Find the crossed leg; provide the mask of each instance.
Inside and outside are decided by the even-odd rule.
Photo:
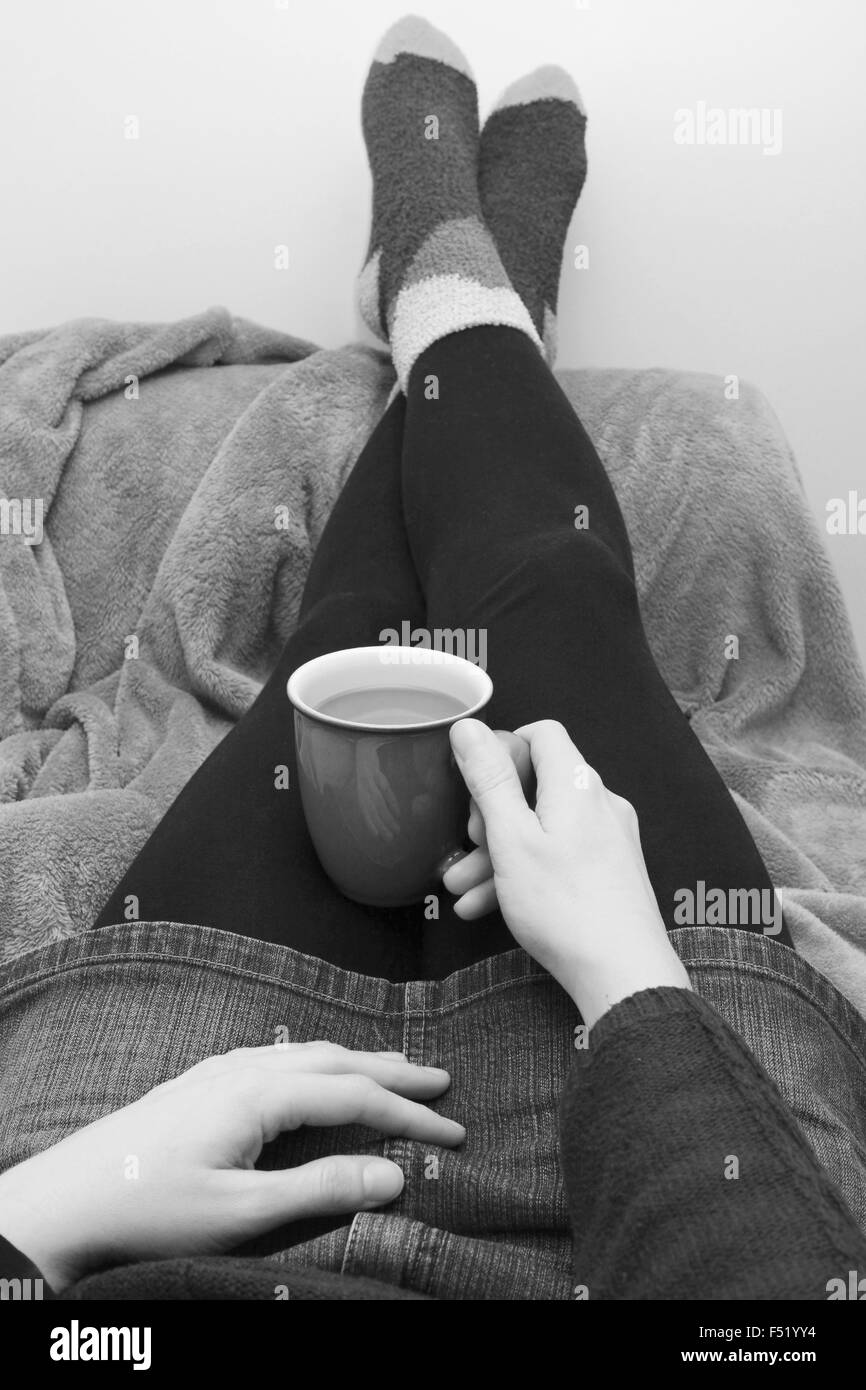
[[[482,326],[449,335],[425,350],[412,369],[407,396],[394,400],[364,449],[331,514],[310,569],[297,628],[255,703],[184,788],[103,908],[95,926],[122,920],[125,895],[135,893],[147,919],[192,922],[284,944],[347,969],[392,979],[436,978],[515,945],[499,913],[471,925],[457,918],[443,889],[439,921],[427,922],[420,907],[375,910],[349,901],[327,879],[312,848],[297,791],[287,679],[298,665],[329,650],[378,643],[385,628],[419,627],[475,631],[495,688],[488,718],[494,727],[513,728],[538,718],[558,719],[610,788],[636,805],[648,872],[667,926],[674,927],[675,892],[703,880],[709,888],[773,891],[755,843],[723,782],[670,693],[655,664],[641,623],[627,529],[603,464],[560,387],[529,338],[512,328]],[[290,767],[290,789],[276,789],[275,765]],[[588,508],[588,528],[574,527],[577,506]],[[785,927],[775,939],[791,944]]]

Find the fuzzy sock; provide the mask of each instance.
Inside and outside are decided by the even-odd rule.
[[[412,364],[427,347],[448,334],[477,325],[504,325],[523,330],[542,351],[542,343],[529,312],[511,283],[483,218],[478,188],[479,129],[476,89],[467,62],[453,42],[421,18],[407,17],[390,28],[379,45],[363,92],[362,123],[373,179],[373,217],[368,257],[359,281],[360,312],[373,331],[389,342],[399,383],[405,393]]]
[[[579,91],[569,75],[559,67],[545,66],[518,80],[506,90],[484,126],[480,141],[479,186],[483,213],[512,284],[528,308],[552,366],[556,353],[556,311],[563,247],[571,219],[586,176],[587,163],[585,147],[586,115]]]

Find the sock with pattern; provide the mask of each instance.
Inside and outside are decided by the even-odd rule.
[[[400,386],[405,392],[413,362],[433,343],[455,331],[479,325],[502,325],[523,330],[541,350],[541,340],[528,310],[509,280],[491,233],[484,224],[478,186],[479,131],[476,87],[464,56],[447,37],[423,20],[411,16],[392,26],[379,45],[364,90],[362,108],[363,128],[373,179],[373,219],[368,257],[358,284],[362,316],[375,333],[389,341]]]
[[[544,66],[509,86],[484,125],[480,140],[479,185],[483,215],[515,291],[521,296],[544,343],[548,362],[552,366],[556,352],[556,309],[563,248],[571,219],[586,176],[587,163],[585,147],[586,116],[579,91],[569,75],[560,67]]]

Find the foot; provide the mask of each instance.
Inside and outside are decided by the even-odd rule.
[[[406,17],[391,28],[380,43],[365,86],[362,108],[363,127],[373,179],[373,222],[368,257],[359,282],[360,307],[366,323],[381,337],[390,342],[398,377],[404,392],[414,360],[432,343],[454,331],[481,324],[501,324],[524,330],[540,347],[541,343],[528,310],[513,289],[489,231],[484,225],[477,179],[479,148],[477,93],[468,63],[453,42],[421,18]]]
[[[586,176],[587,163],[585,145],[586,114],[579,91],[570,76],[560,67],[544,66],[509,86],[486,122],[480,139],[479,182],[482,211],[511,282],[527,307],[552,365],[556,349],[556,309],[563,248],[572,216]]]

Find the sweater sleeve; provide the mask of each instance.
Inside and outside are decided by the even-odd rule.
[[[850,1270],[866,1270],[866,1242],[844,1201],[819,1164],[774,1083],[741,1040],[700,997],[688,990],[667,987],[642,991],[615,1005],[590,1031],[587,1048],[577,1053],[560,1103],[561,1156],[574,1234],[575,1297],[610,1300],[781,1299],[827,1300],[834,1279],[847,1281]]]

